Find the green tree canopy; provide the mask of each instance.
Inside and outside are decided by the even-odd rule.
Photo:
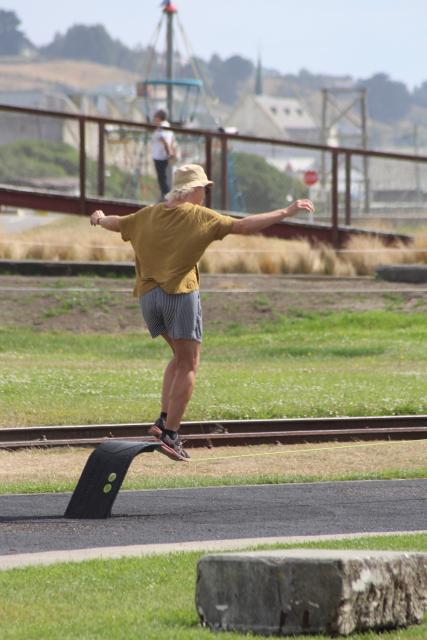
[[[238,55],[235,55],[227,59],[223,60],[217,55],[213,55],[208,64],[208,69],[214,92],[222,102],[229,104],[233,104],[238,97],[241,84],[254,73],[254,66],[251,61]]]
[[[423,107],[427,107],[427,81],[425,81],[419,86],[414,88],[413,94],[414,98],[414,102],[418,105]]]
[[[50,57],[65,58],[69,58],[77,60],[87,60],[107,65],[118,66],[124,68],[134,69],[136,63],[136,59],[140,54],[128,48],[118,40],[112,38],[103,25],[97,25],[89,26],[77,24],[69,28],[65,34],[56,34],[53,42],[41,49],[42,53]]]
[[[360,81],[359,86],[365,87],[368,91],[367,102],[369,114],[373,119],[387,123],[392,123],[406,116],[411,106],[412,98],[405,84],[401,82],[391,80],[387,74],[383,73],[379,73],[366,80]]]
[[[289,204],[289,198],[295,199],[307,197],[308,189],[300,180],[281,171],[272,166],[263,158],[257,155],[242,152],[233,154],[232,159],[234,181],[229,186],[229,191],[237,190],[246,211],[251,213],[268,211],[284,207]],[[214,164],[214,179],[218,187],[215,191],[214,206],[220,207],[220,166],[219,157]]]
[[[26,46],[32,46],[30,42],[19,28],[20,24],[20,21],[15,12],[0,9],[0,55],[19,55]]]

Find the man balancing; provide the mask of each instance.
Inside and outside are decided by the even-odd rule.
[[[176,170],[172,189],[167,195],[165,202],[149,206],[127,216],[106,215],[100,210],[95,211],[90,219],[92,225],[99,225],[110,231],[120,232],[124,241],[130,241],[135,252],[136,284],[134,294],[138,297],[144,318],[153,339],[161,335],[171,348],[173,355],[164,372],[161,401],[161,414],[148,432],[161,439],[163,452],[174,460],[186,461],[189,457],[178,433],[183,415],[192,394],[199,362],[202,337],[202,319],[200,299],[198,263],[207,247],[215,240],[221,240],[228,234],[254,234],[300,211],[315,212],[311,201],[306,199],[298,200],[285,208],[253,215],[236,220],[229,216],[220,214],[204,206],[206,187],[213,184],[207,177],[202,167],[196,164],[186,164]]]

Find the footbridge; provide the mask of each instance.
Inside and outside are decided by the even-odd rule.
[[[238,154],[255,154],[282,168],[294,177],[293,184],[304,176],[303,165],[322,167],[319,182],[309,188],[309,196],[315,201],[317,209],[316,220],[293,220],[274,225],[264,233],[282,238],[305,238],[312,242],[323,242],[338,247],[344,245],[352,235],[378,235],[389,245],[398,239],[410,243],[409,235],[382,231],[372,223],[380,213],[382,218],[397,207],[406,207],[415,196],[418,204],[422,194],[420,172],[426,170],[427,156],[390,153],[346,147],[338,147],[228,133],[218,130],[171,127],[175,131],[182,153],[181,162],[197,162],[204,165],[208,175],[216,184],[207,196],[207,205],[240,218],[255,210],[253,202],[245,203],[240,194],[242,177],[235,170],[235,160]],[[123,119],[114,119],[82,114],[0,105],[0,149],[13,156],[18,145],[32,156],[35,142],[46,144],[46,164],[37,157],[39,175],[29,175],[25,166],[16,166],[16,162],[0,172],[0,208],[15,207],[88,216],[95,208],[101,208],[108,214],[126,215],[153,201],[156,187],[152,171],[149,147],[154,125]],[[48,145],[53,142],[65,143],[75,155],[69,159],[69,167],[62,177],[49,178],[49,169],[55,161],[55,154],[48,155]],[[362,163],[368,163],[374,175],[385,174],[387,179],[377,177],[375,186],[360,178]],[[402,194],[399,178],[409,172],[415,176],[416,189],[409,188]],[[120,179],[121,187],[112,188]],[[289,193],[289,201],[295,194]]]

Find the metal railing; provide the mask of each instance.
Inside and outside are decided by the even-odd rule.
[[[19,116],[33,116],[71,121],[78,125],[78,140],[76,145],[79,157],[78,184],[78,195],[43,193],[43,190],[17,189],[5,184],[0,187],[0,204],[18,204],[25,207],[45,208],[49,210],[71,213],[87,214],[105,200],[106,149],[106,134],[109,127],[126,128],[147,133],[155,130],[155,125],[126,120],[6,105],[0,105],[0,113],[7,113]],[[330,162],[330,210],[329,229],[331,241],[335,245],[340,244],[340,210],[342,206],[344,215],[342,223],[347,226],[352,225],[352,166],[354,158],[404,161],[415,163],[427,163],[427,156],[413,155],[307,143],[246,135],[225,133],[220,131],[171,127],[180,137],[198,137],[203,141],[206,172],[211,178],[214,166],[214,147],[218,177],[216,187],[221,195],[217,201],[221,210],[229,210],[228,173],[229,169],[228,158],[230,144],[245,143],[308,151],[326,155]],[[89,125],[97,127],[97,161],[96,198],[87,194],[87,130]],[[117,213],[127,213],[141,203],[113,201],[109,197],[109,202]],[[344,195],[340,202],[339,183],[339,165],[342,158],[344,162]],[[207,194],[207,206],[212,205],[212,192]]]

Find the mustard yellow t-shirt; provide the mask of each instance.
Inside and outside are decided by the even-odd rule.
[[[120,219],[120,230],[123,240],[130,241],[135,252],[136,266],[136,282],[134,294],[139,297],[159,285],[167,293],[186,293],[199,289],[199,279],[197,263],[210,243],[224,238],[230,232],[234,220],[230,216],[222,215],[206,207],[189,203],[184,203],[174,208],[167,208],[164,203],[146,207]]]

